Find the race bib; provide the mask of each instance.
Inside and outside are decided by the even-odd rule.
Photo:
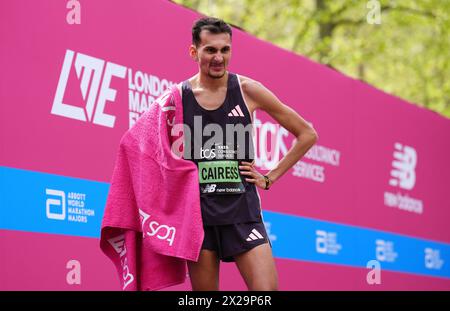
[[[237,194],[245,192],[245,187],[239,173],[239,162],[235,160],[213,160],[211,161],[204,161],[198,162],[198,166],[200,189],[200,193],[205,194]]]

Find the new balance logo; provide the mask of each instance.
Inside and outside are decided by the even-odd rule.
[[[244,117],[244,115],[239,105],[236,105],[234,109],[232,109],[232,110],[228,115],[228,116],[243,117]]]
[[[217,184],[209,184],[205,186],[203,193],[211,193],[215,191],[216,185]]]
[[[390,185],[395,187],[397,186],[404,189],[408,190],[412,190],[415,185],[416,177],[417,153],[413,147],[401,144],[396,142],[394,146],[395,150],[393,154],[394,160],[392,163],[391,178],[389,181]]]
[[[251,232],[246,240],[247,241],[254,241],[260,239],[264,239],[264,237],[255,229],[253,229],[252,232]]]

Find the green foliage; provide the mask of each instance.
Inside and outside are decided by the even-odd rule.
[[[251,34],[336,69],[354,78],[360,79],[387,92],[450,117],[450,83],[447,78],[450,71],[450,21],[448,15],[450,11],[450,1],[444,0],[303,0],[269,1],[265,0],[176,0],[174,2],[185,5],[206,15],[219,17],[232,24],[241,27]],[[374,10],[374,3],[378,3],[381,11],[381,24],[368,24]]]

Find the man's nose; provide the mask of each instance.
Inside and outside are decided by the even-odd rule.
[[[223,56],[221,52],[218,52],[214,57],[214,62],[218,63],[222,63],[223,61]]]

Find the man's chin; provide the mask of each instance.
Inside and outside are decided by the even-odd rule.
[[[224,71],[217,72],[209,71],[208,75],[210,75],[208,76],[214,79],[219,79],[223,77],[225,75],[226,71],[227,70],[222,70]]]

